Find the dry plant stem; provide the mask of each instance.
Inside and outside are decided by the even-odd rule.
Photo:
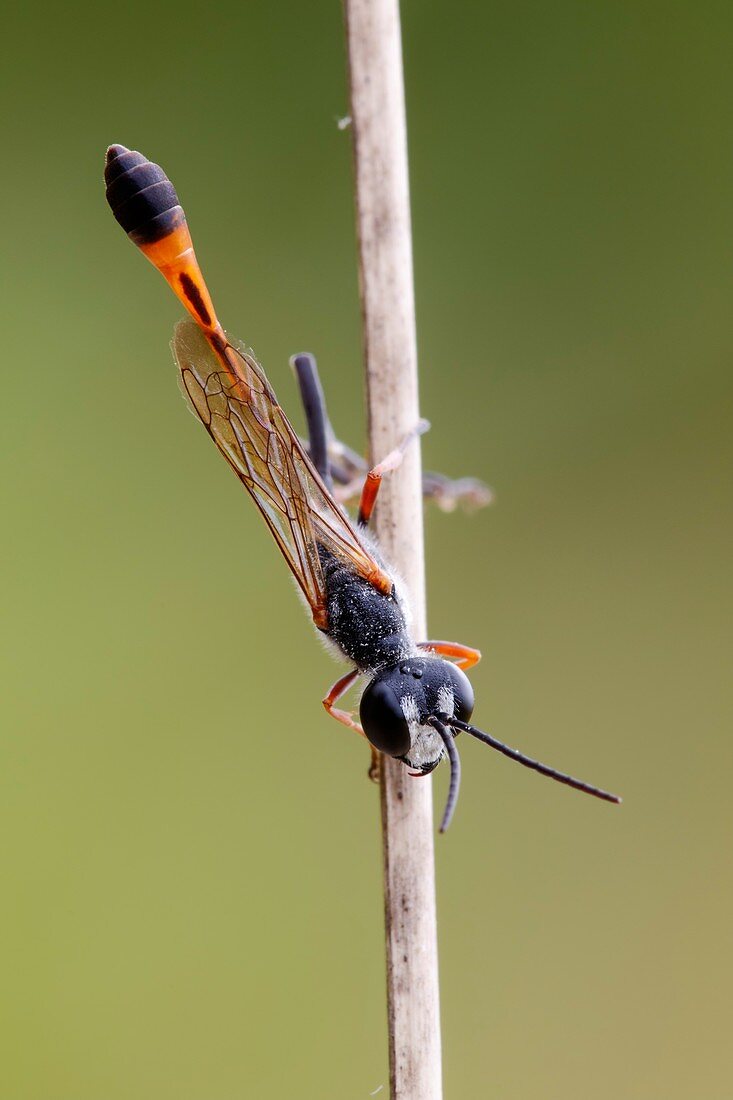
[[[356,200],[371,459],[376,462],[388,454],[418,422],[417,363],[406,132],[398,0],[344,0],[348,49],[356,184]],[[381,804],[382,808],[391,1096],[397,1100],[440,1100],[442,1085],[431,779],[411,779],[402,763],[382,757]],[[411,445],[399,470],[384,480],[377,510],[377,532],[386,557],[407,586],[413,611],[415,637],[426,637],[420,449],[418,441]]]

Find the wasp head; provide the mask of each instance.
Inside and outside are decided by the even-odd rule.
[[[429,774],[446,754],[444,739],[433,724],[435,719],[449,727],[454,719],[466,721],[471,717],[474,701],[473,689],[466,675],[455,665],[438,657],[420,656],[405,659],[380,671],[363,692],[360,707],[360,718],[365,733],[371,744],[381,752],[401,760],[420,774]]]
[[[451,774],[447,801],[440,828],[441,833],[447,829],[456,806],[460,781],[460,762],[454,740],[456,733],[463,731],[521,764],[559,782],[606,801],[616,803],[622,801],[618,796],[586,783],[527,756],[468,723],[473,710],[474,694],[468,678],[456,665],[435,656],[420,656],[404,659],[379,671],[363,693],[360,705],[361,723],[368,739],[378,751],[402,761],[414,770],[413,775],[428,775],[445,756],[450,760]]]

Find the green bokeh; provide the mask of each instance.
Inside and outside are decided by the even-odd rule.
[[[4,16],[4,304],[7,336],[3,384],[5,680],[0,767],[2,1003],[0,1095],[11,1100],[184,1100],[367,1098],[386,1078],[378,809],[363,747],[325,718],[317,699],[337,671],[316,642],[265,527],[178,397],[167,341],[181,308],[111,219],[100,185],[104,147],[117,140],[160,160],[178,184],[222,320],[256,348],[286,406],[296,405],[286,358],[304,346],[317,352],[336,428],[361,446],[363,414],[349,135],[335,123],[347,111],[341,19],[337,2],[102,6],[73,1],[66,6],[18,5]],[[498,490],[497,506],[472,518],[428,514],[427,543],[431,631],[481,646],[476,721],[526,751],[625,794],[619,811],[540,780],[475,744],[464,744],[464,789],[455,825],[437,845],[446,1094],[453,1099],[729,1097],[732,964],[730,603],[733,180],[729,4],[704,2],[409,3],[403,7],[423,411],[434,423],[423,449],[429,467],[483,476]]]

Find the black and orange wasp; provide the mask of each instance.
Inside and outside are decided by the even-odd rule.
[[[465,672],[481,658],[478,649],[443,641],[417,641],[411,635],[406,597],[367,529],[383,476],[399,464],[402,452],[423,425],[364,477],[357,523],[353,524],[334,494],[328,445],[313,438],[313,426],[324,428],[325,410],[310,415],[311,437],[308,445],[301,441],[282,410],[263,371],[250,352],[229,337],[220,324],[194,252],[186,219],[175,190],[162,169],[139,153],[114,144],[107,151],[105,172],[106,196],[114,216],[132,240],[163,275],[193,319],[177,323],[172,344],[185,397],[225,459],[256,503],[296,580],[316,626],[353,667],[330,688],[322,703],[331,716],[366,737],[371,746],[374,771],[380,752],[401,760],[417,776],[428,775],[445,756],[451,764],[449,791],[440,831],[446,831],[456,806],[461,770],[454,737],[462,730],[531,769],[600,799],[617,803],[619,798],[534,760],[469,724],[474,704],[473,690]],[[361,675],[369,679],[359,706],[360,722],[334,705]],[[314,395],[313,365],[307,357],[295,360],[304,397]],[[446,484],[437,481],[434,495],[440,496]],[[478,493],[476,482],[466,491]]]

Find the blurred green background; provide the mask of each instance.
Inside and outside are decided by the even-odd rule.
[[[101,181],[105,145],[120,141],[162,163],[178,185],[222,321],[257,350],[286,408],[298,411],[287,356],[306,347],[317,353],[336,429],[360,447],[364,436],[349,134],[335,124],[348,111],[339,3],[129,4],[119,10],[74,0],[65,6],[17,5],[4,16],[4,303],[9,344],[3,386],[5,675],[0,772],[2,1010],[0,1096],[15,1100],[230,1100],[241,1097],[366,1098],[387,1080],[378,809],[364,747],[324,716],[318,698],[339,672],[318,644],[263,523],[181,401],[167,344],[181,307],[110,217]],[[497,506],[474,517],[427,515],[430,631],[482,647],[476,722],[524,750],[626,796],[619,811],[537,778],[477,744],[463,744],[463,796],[453,828],[437,845],[446,1096],[453,1098],[722,1098],[731,1096],[732,932],[730,619],[733,167],[730,5],[705,2],[405,3],[403,9],[423,410],[434,425],[423,446],[427,467],[483,477],[497,489]]]

